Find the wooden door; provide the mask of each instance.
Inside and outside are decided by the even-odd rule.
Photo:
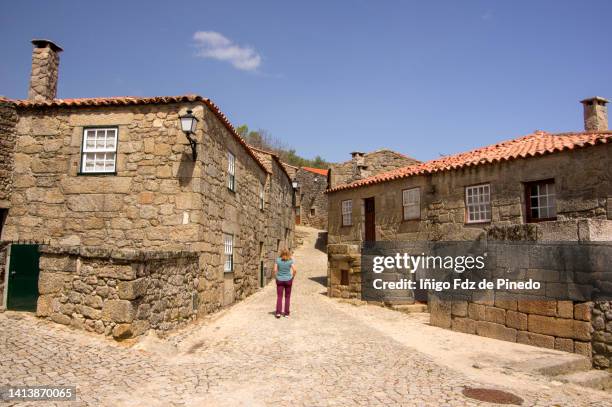
[[[376,240],[375,225],[375,197],[371,197],[364,200],[365,208],[365,242],[373,242]]]
[[[11,310],[26,311],[36,311],[38,295],[39,259],[38,245],[22,244],[11,244],[8,282],[7,309]]]

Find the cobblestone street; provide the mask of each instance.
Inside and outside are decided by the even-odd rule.
[[[291,318],[274,319],[275,286],[271,284],[246,300],[204,321],[199,322],[173,335],[166,341],[153,341],[133,347],[22,315],[11,313],[0,314],[0,382],[14,385],[73,384],[77,386],[78,402],[56,402],[60,406],[78,405],[105,406],[327,406],[422,406],[491,405],[466,398],[461,392],[465,386],[491,387],[450,368],[394,338],[372,322],[354,315],[361,308],[327,298],[324,294],[326,255],[314,248],[315,232],[310,230],[303,247],[297,251],[295,258],[299,273],[295,283]],[[553,385],[514,378],[503,389],[522,397],[526,405],[553,406],[612,405],[612,397],[604,393],[570,386]],[[44,401],[18,404],[35,406],[54,405]],[[380,308],[381,315],[407,316]]]

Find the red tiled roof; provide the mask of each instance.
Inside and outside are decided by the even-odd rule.
[[[256,155],[261,154],[270,155],[277,162],[279,166],[286,175],[291,183],[292,179],[290,175],[287,171],[285,167],[283,162],[282,162],[277,154],[273,152],[260,149],[256,147],[249,145],[249,148],[254,151]],[[271,173],[271,169],[267,172]]]
[[[327,176],[328,174],[328,170],[326,169],[322,169],[310,167],[300,167],[303,169],[307,171],[315,173],[321,175]]]
[[[165,104],[196,102],[204,103],[224,125],[227,129],[245,149],[250,156],[257,162],[259,166],[267,172],[266,167],[237,132],[225,114],[219,108],[216,104],[209,99],[196,94],[187,94],[189,95],[148,97],[134,97],[130,96],[108,97],[56,99],[46,101],[20,100],[9,100],[20,108],[70,107],[89,107],[142,105]]]
[[[340,185],[325,191],[332,192],[365,186],[413,176],[453,170],[473,166],[489,164],[523,158],[533,157],[600,144],[612,143],[612,131],[569,133],[563,133],[553,134],[541,131],[537,131],[532,134],[480,148],[463,153],[448,156],[382,173],[347,184]]]

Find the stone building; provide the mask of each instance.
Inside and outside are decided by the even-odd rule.
[[[327,180],[328,170],[308,167],[300,167],[297,171],[294,179],[297,183],[296,223],[309,226],[323,230],[327,230],[327,196],[324,194],[327,187]]]
[[[382,149],[367,153],[357,152],[351,152],[351,160],[345,162],[333,164],[330,166],[328,178],[328,188],[333,188],[340,185],[346,184],[384,172],[419,163],[419,161],[394,151],[386,149]]]
[[[9,258],[10,275],[3,304],[10,309],[36,309],[38,315],[61,323],[121,338],[138,335],[149,329],[164,332],[254,293],[266,281],[262,271],[273,267],[269,240],[292,237],[293,212],[291,203],[270,195],[273,190],[287,187],[287,180],[268,168],[238,134],[219,108],[209,99],[195,95],[167,97],[131,97],[56,99],[60,47],[49,41],[35,40],[28,100],[5,100],[0,105],[1,187],[0,208],[5,209],[1,240],[9,245],[0,258]],[[189,137],[195,141],[194,151],[181,127],[180,118],[190,114],[198,120]]]
[[[14,129],[17,121],[17,116],[14,104],[7,100],[0,97],[0,236],[1,236],[10,203],[13,181],[13,152],[15,141],[15,133]],[[7,243],[0,240],[0,305],[4,303],[6,261],[6,257],[2,254],[6,249]]]
[[[278,255],[280,249],[284,248],[293,249],[294,245],[294,232],[295,228],[294,213],[295,192],[293,187],[292,178],[285,164],[281,162],[279,157],[274,153],[250,146],[251,148],[265,166],[268,172],[268,176],[266,182],[264,192],[264,196],[268,201],[264,200],[263,204],[267,214],[266,231],[265,255],[267,259],[267,264],[272,264]],[[266,270],[267,275],[270,270]]]
[[[361,294],[361,265],[360,244],[369,241],[478,241],[486,238],[535,241],[563,240],[574,241],[612,241],[612,132],[607,129],[606,100],[601,97],[583,100],[585,131],[554,134],[541,131],[467,152],[401,168],[330,188],[327,192],[329,203],[328,253],[329,257],[328,290],[330,296],[359,298]],[[607,368],[612,362],[612,325],[606,325],[605,309],[610,308],[610,303],[588,303],[553,301],[535,305],[499,302],[488,299],[479,303],[429,304],[432,324],[470,333],[591,355],[596,366]]]

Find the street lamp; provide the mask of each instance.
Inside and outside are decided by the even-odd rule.
[[[298,183],[295,179],[293,182],[292,180],[292,185],[293,189],[298,189],[299,184]]]
[[[195,139],[194,140],[192,136],[195,132],[197,125],[198,120],[193,114],[192,110],[187,110],[186,114],[182,116],[179,116],[181,128],[189,142],[192,150],[192,155],[193,161],[196,161],[197,155],[196,147],[197,143]]]

